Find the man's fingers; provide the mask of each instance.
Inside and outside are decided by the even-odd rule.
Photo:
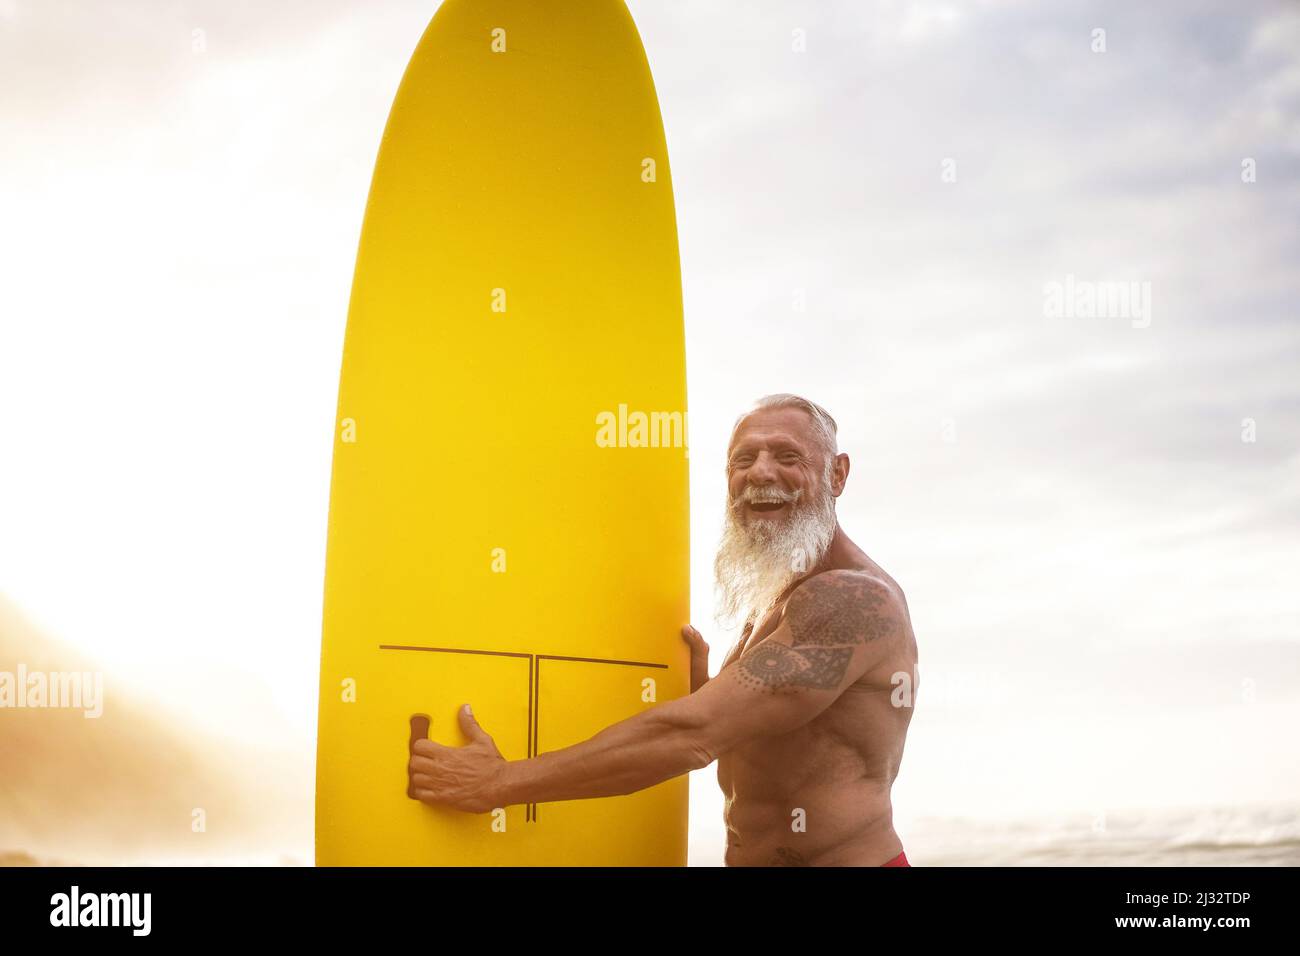
[[[702,636],[693,626],[687,625],[682,628],[682,635],[689,643],[694,644],[706,645]]]
[[[453,749],[437,743],[426,738],[414,741],[411,745],[411,751],[413,755],[427,757],[436,759],[448,750]]]
[[[710,649],[700,633],[693,627],[688,625],[682,629],[682,634],[691,650],[693,664],[700,658],[706,659]]]
[[[434,759],[417,755],[413,755],[408,763],[408,773],[415,774],[419,773],[428,774],[436,774],[438,770],[438,763]]]
[[[468,704],[461,706],[458,712],[458,720],[463,733],[473,742],[479,742],[492,739],[478,723]]]
[[[708,661],[710,649],[698,630],[688,624],[683,627],[681,632],[690,649],[690,688],[692,694],[710,680],[708,673]]]

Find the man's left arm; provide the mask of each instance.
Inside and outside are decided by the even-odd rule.
[[[897,597],[882,583],[857,571],[830,571],[804,581],[790,597],[781,626],[694,693],[616,723],[578,744],[523,760],[505,761],[473,718],[462,713],[461,724],[472,743],[459,749],[420,739],[413,745],[410,765],[413,795],[424,801],[478,813],[513,804],[581,799],[630,794],[709,764],[720,755],[748,740],[786,733],[811,721],[882,658],[890,638],[900,632],[903,611]]]
[[[698,738],[681,705],[690,698],[678,698],[611,725],[584,742],[526,759],[507,761],[501,756],[491,738],[463,707],[459,715],[460,724],[470,743],[463,747],[448,747],[425,738],[412,743],[409,766],[410,794],[423,802],[480,814],[513,804],[552,802],[629,794],[706,765],[713,759],[698,745]]]

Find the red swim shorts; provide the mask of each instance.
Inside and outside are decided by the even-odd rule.
[[[885,867],[910,867],[911,865],[907,860],[904,852],[900,852],[897,856],[881,865]]]

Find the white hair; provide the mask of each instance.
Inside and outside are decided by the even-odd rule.
[[[789,393],[774,393],[759,398],[752,407],[740,415],[734,424],[728,448],[733,441],[741,423],[754,412],[766,409],[796,408],[805,412],[811,419],[818,442],[827,456],[828,460],[836,458],[838,451],[836,422],[825,408],[803,397]]]

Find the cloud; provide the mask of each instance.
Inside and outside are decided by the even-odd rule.
[[[839,510],[847,530],[908,590],[925,664],[956,673],[994,664],[1017,683],[1074,674],[1076,645],[1234,649],[1289,667],[1300,609],[1288,576],[1297,564],[1300,302],[1300,17],[1288,4],[1261,4],[1226,16],[1210,1],[1073,5],[637,0],[629,4],[646,45],[666,122],[682,252],[691,390],[695,617],[708,620],[710,550],[721,522],[721,449],[736,413],[758,394],[804,391],[835,413],[855,468]],[[314,698],[331,420],[353,259],[375,152],[395,87],[434,5],[306,0],[157,4],[0,1],[0,118],[6,176],[0,179],[0,405],[7,409],[0,503],[0,581],[57,634],[135,674],[225,669],[233,686],[276,688],[274,709],[298,724],[284,739],[308,739]],[[1045,318],[1042,286],[1065,277],[1151,283],[1153,323]],[[942,754],[918,746],[903,772],[931,785],[947,779]],[[1153,665],[1140,671],[1155,701],[1201,684]],[[1100,707],[1129,693],[1131,679],[1100,666],[1089,689]],[[1043,698],[1032,713],[1041,744],[1076,718]],[[947,799],[943,786],[911,790],[916,805]],[[1239,741],[1243,759],[1269,755],[1265,743]],[[1091,30],[1107,29],[1107,53],[1090,52]],[[1257,161],[1257,181],[1240,180],[1245,157]],[[1242,419],[1256,421],[1257,441],[1242,442]],[[793,30],[806,30],[807,52],[792,49]]]

